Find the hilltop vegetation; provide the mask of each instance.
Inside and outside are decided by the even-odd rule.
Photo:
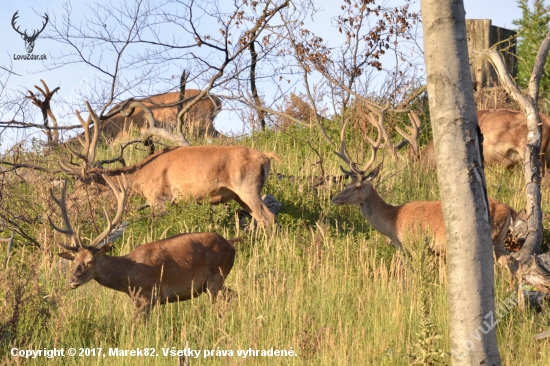
[[[64,238],[49,227],[46,215],[58,220],[46,190],[56,182],[50,174],[19,169],[17,174],[5,173],[2,189],[3,214],[19,212],[22,229],[37,241],[39,248],[20,236],[7,264],[1,266],[0,289],[0,364],[10,364],[17,361],[9,355],[13,346],[22,349],[101,347],[105,353],[110,347],[125,350],[155,348],[159,357],[108,357],[109,364],[176,364],[177,358],[163,355],[163,349],[184,349],[187,341],[192,350],[213,350],[213,357],[192,359],[190,364],[235,364],[241,362],[236,350],[293,350],[298,356],[278,357],[249,356],[251,364],[311,364],[332,365],[449,363],[449,349],[445,271],[441,259],[430,254],[423,240],[412,241],[410,259],[414,272],[405,271],[393,247],[363,219],[357,207],[335,207],[329,200],[344,187],[344,181],[313,190],[310,176],[340,175],[340,161],[316,131],[300,127],[290,127],[285,130],[261,132],[235,141],[213,141],[250,146],[262,151],[276,152],[284,163],[273,162],[270,176],[264,192],[273,194],[284,206],[277,219],[281,227],[278,232],[243,232],[238,226],[237,211],[241,208],[235,203],[213,207],[191,203],[167,206],[165,212],[138,211],[144,199],[132,196],[125,218],[131,224],[122,237],[116,241],[112,255],[124,255],[140,244],[184,232],[212,231],[229,238],[241,235],[246,241],[237,244],[236,262],[225,284],[237,293],[230,301],[218,301],[213,307],[205,294],[191,301],[155,307],[148,322],[136,316],[131,300],[125,295],[105,288],[93,281],[72,291],[65,283],[72,267],[55,256]],[[511,305],[498,320],[499,347],[504,364],[547,364],[550,360],[548,341],[534,341],[533,336],[549,328],[550,314],[546,308],[539,312]],[[422,170],[419,164],[386,159],[377,188],[388,203],[400,204],[413,200],[438,200],[436,172]],[[519,169],[487,168],[488,194],[518,210],[524,206],[522,174]],[[72,221],[82,237],[90,237],[104,229],[102,206],[116,206],[105,194],[98,198],[90,191],[82,194],[82,203],[72,206]],[[506,272],[496,267],[496,305],[514,298],[515,280]],[[57,165],[57,156],[65,151],[20,151],[19,161],[34,161],[53,170]],[[53,359],[58,364],[104,364],[102,358],[90,356]],[[146,155],[140,148],[126,151],[127,164],[139,161]],[[102,145],[99,151],[100,159],[118,154],[118,147]],[[357,139],[352,153],[360,161],[364,150]],[[234,356],[215,356],[215,350],[233,351]],[[550,202],[547,186],[542,188],[544,204]],[[42,358],[33,360],[33,364],[50,364],[52,360]],[[359,131],[349,131],[350,140],[359,135]],[[2,235],[8,237],[10,228],[6,227]]]

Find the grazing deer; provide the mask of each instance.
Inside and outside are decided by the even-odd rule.
[[[523,163],[524,150],[527,139],[527,129],[526,118],[523,112],[504,109],[499,109],[495,110],[477,110],[478,123],[483,134],[483,147],[484,161],[486,165],[500,165],[508,167],[514,165]],[[550,135],[550,117],[540,113],[542,133],[541,151],[543,165],[550,167],[550,151],[548,151]],[[421,152],[419,159],[427,168],[435,169],[435,159],[434,143],[432,139],[428,144]]]
[[[351,177],[352,181],[344,190],[332,199],[334,205],[359,205],[362,214],[372,226],[376,230],[391,239],[397,249],[403,250],[403,243],[407,236],[419,228],[424,231],[431,232],[434,238],[433,251],[439,254],[444,254],[446,250],[446,237],[441,205],[440,201],[415,201],[399,206],[395,206],[388,204],[382,199],[372,183],[379,173],[382,164],[379,165],[368,174],[365,174],[376,158],[376,152],[380,145],[380,138],[375,143],[371,144],[372,152],[371,158],[362,169],[357,169],[356,164],[352,162],[345,152],[345,132],[346,124],[345,122],[341,132],[341,142],[339,152],[335,153],[350,167],[349,171],[341,167],[342,171]],[[502,257],[501,264],[509,260],[503,242],[510,227],[514,233],[526,229],[526,223],[519,219],[518,213],[510,207],[489,197],[489,207],[491,218],[491,235],[497,260]]]
[[[221,109],[221,102],[219,98],[213,95],[207,95],[194,105],[190,109],[184,116],[184,123],[188,131],[195,136],[205,136],[215,138],[222,136],[214,127],[213,122],[216,116]],[[180,92],[171,92],[162,94],[154,95],[142,100],[143,104],[149,108],[155,115],[159,126],[163,128],[175,127],[176,125]],[[107,139],[114,139],[121,138],[128,129],[129,123],[124,122],[131,120],[134,126],[141,128],[147,123],[147,114],[143,111],[138,111],[130,117],[126,117],[119,113],[108,119],[102,122],[101,129]],[[184,104],[199,94],[201,90],[189,89],[184,92]],[[108,114],[115,110],[119,109],[125,104],[122,103],[112,108]]]
[[[83,146],[82,152],[76,152],[66,143],[66,147],[73,156],[81,161],[80,167],[60,162],[60,166],[67,174],[79,176],[82,181],[86,183],[93,181],[105,185],[102,175],[111,176],[127,175],[131,191],[144,197],[150,206],[161,208],[165,202],[174,203],[192,198],[197,202],[207,201],[213,204],[221,204],[235,199],[260,225],[267,226],[275,223],[275,216],[262,201],[261,192],[269,175],[271,159],[281,160],[276,154],[261,152],[252,148],[239,146],[191,146],[169,147],[157,152],[136,165],[115,169],[106,169],[96,166],[95,158],[99,131],[98,117],[86,102],[89,113],[88,121],[84,121],[78,112],[77,115],[84,129],[84,141],[79,139]],[[94,133],[90,133],[90,123],[94,120]]]
[[[111,244],[101,244],[121,221],[129,183],[123,175],[118,188],[108,176],[103,177],[116,196],[118,207],[115,217],[112,223],[107,216],[107,228],[87,245],[83,244],[80,238],[73,229],[69,220],[65,201],[66,193],[66,180],[62,185],[60,198],[56,197],[50,187],[50,196],[59,207],[65,228],[58,228],[49,217],[50,224],[55,230],[69,236],[76,245],[72,246],[59,244],[68,251],[57,254],[62,258],[73,261],[75,268],[68,282],[70,288],[75,289],[94,279],[102,286],[126,293],[134,298],[138,308],[145,308],[146,312],[158,301],[162,304],[172,302],[188,300],[208,290],[213,303],[222,287],[226,278],[233,266],[235,254],[234,243],[243,240],[239,238],[226,240],[222,236],[212,233],[196,233],[180,234],[172,237],[141,245],[128,254],[120,257],[105,255],[111,248]]]

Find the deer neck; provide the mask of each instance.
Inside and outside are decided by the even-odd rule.
[[[129,291],[129,286],[131,279],[129,276],[129,269],[133,263],[133,262],[125,257],[116,257],[103,255],[98,258],[96,265],[97,268],[95,280],[101,285],[117,291],[128,293]]]
[[[364,216],[374,229],[393,240],[396,238],[396,220],[399,207],[388,204],[384,201],[374,187],[373,187],[369,195],[360,205],[361,214]]]

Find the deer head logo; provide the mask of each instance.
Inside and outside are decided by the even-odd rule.
[[[26,49],[29,54],[33,52],[35,41],[39,34],[43,31],[47,24],[49,19],[46,13],[43,17],[45,20],[40,30],[34,30],[33,35],[28,35],[26,30],[23,32],[21,32],[18,25],[17,28],[15,22],[18,17],[18,11],[16,11],[12,18],[12,26],[17,33],[19,33],[25,42]]]

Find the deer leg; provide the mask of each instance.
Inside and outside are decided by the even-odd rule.
[[[207,287],[208,293],[210,294],[212,305],[216,302],[217,297],[219,293],[223,288],[224,280],[225,280],[221,273],[215,273],[209,281],[208,279]]]
[[[494,245],[493,245],[495,261],[502,266],[506,267],[514,276],[519,268],[519,263],[510,253],[504,246],[504,241],[507,235],[509,225],[505,225],[502,229],[497,238],[494,239]]]
[[[235,200],[243,209],[245,211],[250,214],[251,214],[252,211],[249,206],[240,199],[241,198],[237,196],[235,199]]]
[[[259,196],[254,196],[247,194],[243,195],[238,195],[238,199],[235,200],[240,203],[242,207],[249,212],[254,219],[259,223],[265,227],[267,227],[275,223],[275,216],[263,202]]]
[[[132,298],[133,302],[134,302],[135,308],[134,316],[137,318],[141,318],[148,319],[150,313],[154,305],[154,302],[150,297],[146,296],[141,296],[137,296]]]

